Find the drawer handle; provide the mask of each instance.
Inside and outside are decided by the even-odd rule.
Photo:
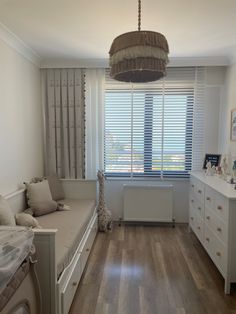
[[[72,284],[73,286],[77,286],[78,283],[77,282],[73,282]]]
[[[198,227],[199,231],[201,229],[199,225]]]
[[[210,220],[210,216],[207,216],[206,219],[209,220]]]
[[[211,201],[211,198],[210,197],[206,197],[206,200]]]
[[[207,236],[206,241],[209,242],[210,242],[210,240]]]
[[[198,190],[198,193],[201,194],[203,192],[200,190]]]
[[[201,207],[198,207],[199,210],[201,210]]]
[[[191,216],[191,220],[194,220],[193,216],[192,218]]]
[[[86,252],[90,251],[89,247],[88,249],[87,247]]]
[[[221,232],[222,230],[219,226],[217,229],[218,232]]]
[[[218,211],[219,210],[222,210],[222,206],[217,206]]]
[[[216,252],[216,255],[220,257],[221,255],[221,253],[220,252]]]

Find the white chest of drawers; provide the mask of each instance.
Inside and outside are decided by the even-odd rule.
[[[191,173],[189,200],[189,225],[198,238],[221,273],[225,280],[225,293],[230,294],[230,287],[231,283],[236,282],[236,190],[234,189],[234,185],[230,185],[221,179],[214,176],[207,176],[202,172]]]

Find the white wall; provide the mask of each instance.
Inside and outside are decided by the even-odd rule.
[[[220,153],[219,141],[220,132],[219,134],[220,113],[222,104],[224,102],[225,88],[225,83],[226,67],[208,67],[206,73],[206,96],[205,119],[205,132],[206,136],[205,141],[205,153]]]
[[[43,155],[42,132],[42,119],[40,93],[40,73],[38,68],[10,47],[0,40],[0,194],[7,194],[17,190],[22,182],[28,180],[34,176],[39,176],[43,174]]]
[[[227,68],[226,75],[225,85],[226,87],[224,100],[221,105],[220,118],[220,133],[219,142],[220,152],[224,154],[229,154],[231,152],[232,156],[236,157],[236,142],[231,141],[230,138],[230,124],[231,110],[236,107],[236,63]]]
[[[211,67],[207,69],[206,76],[206,93],[205,128],[206,132],[205,145],[205,153],[219,153],[219,130],[220,110],[224,92],[225,72],[225,67]],[[129,184],[129,183],[141,185],[154,184],[160,184],[160,181],[156,180],[148,181],[140,181],[120,180],[116,179],[110,180],[106,180],[106,191],[105,195],[106,199],[107,207],[112,211],[114,219],[118,219],[123,216],[123,184]],[[174,181],[168,181],[168,183],[172,183],[174,187],[174,215],[177,222],[188,222],[188,194],[189,184],[188,180],[176,180]]]

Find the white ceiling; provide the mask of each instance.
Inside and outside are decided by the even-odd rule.
[[[88,59],[106,59],[112,40],[119,34],[137,29],[137,0],[34,0],[0,0],[0,22],[20,38],[44,60],[57,59],[69,60]],[[183,57],[221,57],[234,58],[236,54],[236,0],[142,0],[142,29],[157,31],[163,33],[169,42],[170,50],[170,58]]]

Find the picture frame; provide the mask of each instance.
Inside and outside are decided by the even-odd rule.
[[[211,161],[209,162],[211,162],[211,166],[215,166],[216,167],[220,166],[221,158],[221,154],[205,154],[204,162],[203,165],[203,169],[206,169],[207,162]]]
[[[231,114],[230,127],[230,137],[231,141],[236,141],[236,108],[235,108],[231,110]]]

